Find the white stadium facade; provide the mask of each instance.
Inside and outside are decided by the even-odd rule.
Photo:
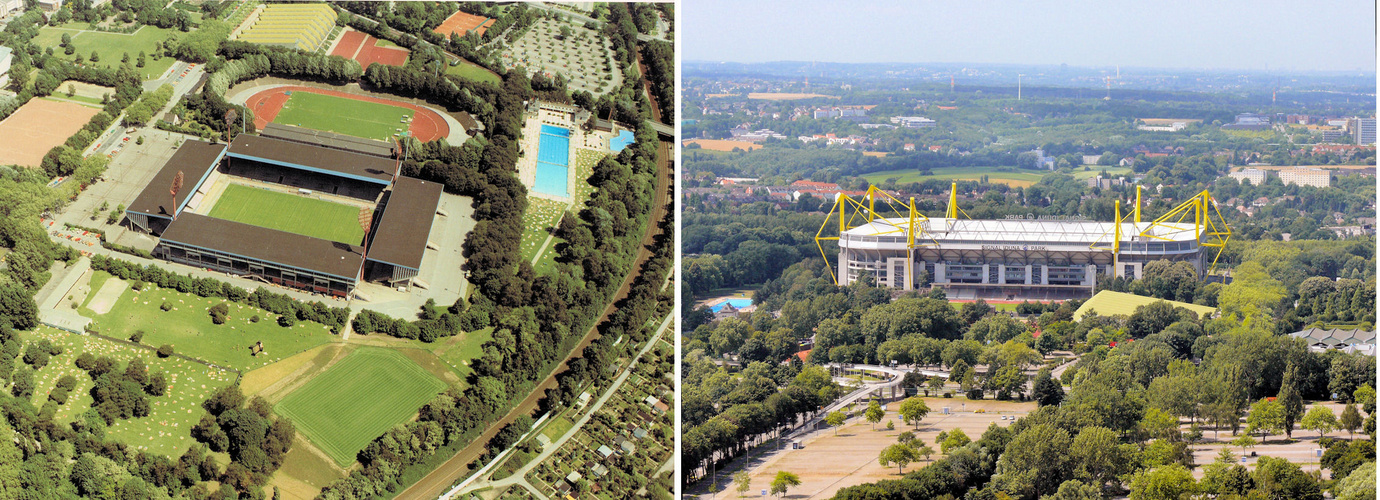
[[[1206,191],[1154,221],[1140,222],[1139,199],[1134,215],[1121,216],[1118,203],[1117,223],[1070,218],[1022,216],[1001,220],[961,219],[953,196],[945,218],[927,218],[920,214],[892,209],[884,219],[873,208],[885,193],[870,191],[861,201],[841,196],[825,225],[831,225],[836,216],[840,229],[836,281],[843,286],[869,274],[879,286],[911,291],[927,285],[944,289],[950,298],[1031,299],[1062,299],[1091,297],[1099,275],[1141,279],[1144,264],[1158,260],[1190,262],[1201,275],[1211,267],[1230,233],[1224,222],[1210,220],[1215,207]],[[843,215],[853,206],[852,221]]]

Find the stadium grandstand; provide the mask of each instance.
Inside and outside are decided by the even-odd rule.
[[[329,6],[323,3],[271,3],[266,6],[249,28],[238,36],[238,40],[253,43],[291,47],[307,51],[316,51],[328,37],[335,26],[337,15]]]
[[[914,210],[914,200],[906,204],[873,187],[859,200],[840,195],[816,239],[839,241],[836,282],[844,286],[870,274],[878,285],[909,291],[929,285],[943,289],[951,299],[1057,300],[1092,297],[1099,275],[1140,278],[1144,264],[1157,260],[1188,261],[1202,274],[1213,266],[1231,233],[1208,192],[1203,192],[1153,221],[1141,221],[1139,189],[1134,212],[1123,215],[1118,201],[1115,222],[1090,221],[1077,217],[1051,217],[1019,216],[1002,220],[974,220],[960,217],[956,194],[951,194],[949,209],[943,218],[928,218]],[[823,237],[825,228],[837,223],[841,237]]]
[[[228,146],[187,140],[154,177],[127,210],[132,228],[160,237],[152,252],[155,257],[211,270],[256,278],[266,282],[346,298],[362,279],[395,287],[411,286],[418,275],[427,249],[438,248],[428,240],[443,189],[440,184],[398,175],[396,159],[251,134],[240,134]],[[254,205],[266,202],[300,203],[303,210],[278,212]],[[329,237],[299,229],[304,225],[317,232],[323,226],[347,237]],[[237,187],[250,198],[228,196],[231,187]],[[184,179],[180,189],[172,189],[179,175]],[[310,212],[325,207],[328,211]]]

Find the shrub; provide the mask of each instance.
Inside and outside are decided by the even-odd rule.
[[[260,316],[258,315],[254,315],[248,320],[252,323],[256,323],[260,321]]]
[[[227,321],[228,307],[226,303],[221,303],[210,308],[209,313],[212,319],[213,323],[218,325],[223,324]]]
[[[290,327],[294,325],[296,321],[295,316],[290,314],[284,314],[279,317],[277,321],[280,326],[286,327]]]
[[[169,302],[165,301],[161,304],[160,309],[166,312],[171,310],[173,306],[169,303]]]
[[[159,357],[166,358],[171,356],[174,352],[174,347],[169,344],[164,344],[158,348],[157,353]]]
[[[143,330],[138,330],[132,334],[129,338],[130,341],[137,344],[141,342],[143,337],[145,333]]]

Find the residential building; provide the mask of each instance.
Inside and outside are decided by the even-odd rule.
[[[1290,169],[1281,170],[1278,175],[1282,182],[1286,184],[1294,184],[1303,186],[1326,187],[1330,187],[1331,183],[1332,172],[1328,170],[1312,168],[1294,168]]]
[[[1348,126],[1355,144],[1359,145],[1372,144],[1376,144],[1376,118],[1355,118],[1350,121]]]
[[[1252,185],[1257,186],[1264,184],[1268,176],[1268,172],[1262,169],[1248,168],[1245,168],[1229,173],[1228,176],[1239,181],[1250,181]]]
[[[22,10],[24,4],[23,0],[0,0],[0,17],[8,15],[11,13],[17,13]],[[0,73],[4,73],[1,70]]]
[[[8,47],[0,46],[0,79],[3,79],[10,69],[12,62],[12,50]]]

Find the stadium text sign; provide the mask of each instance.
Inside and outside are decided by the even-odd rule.
[[[1004,216],[1006,220],[1037,220],[1060,221],[1080,221],[1089,220],[1086,216],[1080,215],[1040,215],[1038,216],[1032,213],[1024,215],[1017,214]]]
[[[981,250],[1017,250],[1024,251],[1035,250],[1039,251],[1046,250],[1048,247],[1041,245],[982,245]]]

